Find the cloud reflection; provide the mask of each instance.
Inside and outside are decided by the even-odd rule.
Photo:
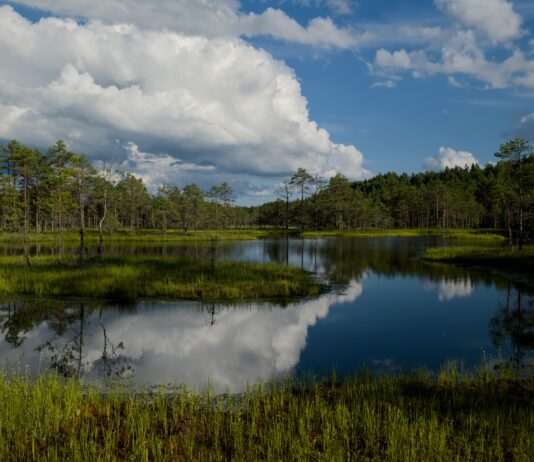
[[[449,280],[444,279],[439,282],[425,282],[424,286],[425,290],[431,291],[435,289],[438,293],[438,297],[439,301],[448,301],[457,298],[462,298],[469,297],[473,292],[475,288],[474,284],[472,283],[470,279],[466,278],[467,279]]]
[[[307,341],[308,328],[327,316],[332,306],[353,301],[362,293],[362,285],[354,280],[342,294],[327,294],[315,299],[292,303],[284,308],[269,304],[252,304],[236,307],[220,307],[215,309],[213,325],[211,312],[194,303],[173,303],[139,304],[136,313],[125,314],[114,310],[104,311],[102,319],[107,341],[116,345],[122,342],[124,348],[119,351],[120,364],[127,362],[132,366],[135,381],[140,385],[180,383],[197,388],[203,388],[209,381],[215,391],[220,392],[230,389],[233,393],[243,391],[248,383],[263,381],[290,373],[297,364]],[[86,319],[83,351],[83,363],[89,377],[95,378],[102,365],[104,335],[98,312],[94,312]],[[20,349],[8,351],[10,347],[4,340],[0,342],[0,353],[24,353],[24,359],[33,368],[38,367],[39,359],[35,350],[44,338],[53,338],[53,333],[45,322],[27,335],[26,340]],[[58,342],[61,348],[75,333],[78,327],[75,323]],[[43,353],[41,371],[50,360],[49,353]]]

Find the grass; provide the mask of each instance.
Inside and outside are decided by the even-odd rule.
[[[230,301],[315,295],[321,291],[321,286],[311,282],[309,274],[303,270],[282,265],[227,261],[218,261],[213,271],[210,262],[170,257],[109,257],[102,263],[93,261],[81,266],[76,263],[75,257],[70,257],[62,264],[52,257],[31,257],[32,266],[28,267],[22,257],[1,257],[0,262],[0,295],[7,296],[21,295],[96,298],[127,301],[133,301],[140,298],[226,300]]]
[[[221,241],[252,240],[264,238],[291,237],[316,238],[325,237],[405,237],[438,236],[454,239],[467,239],[481,241],[501,241],[505,239],[497,230],[469,229],[404,228],[402,229],[363,229],[346,231],[334,230],[312,231],[301,231],[297,229],[284,230],[280,229],[237,229],[188,231],[187,233],[182,230],[169,230],[165,233],[158,230],[137,230],[123,229],[115,231],[111,235],[106,232],[104,238],[106,243],[162,243],[208,241],[214,238]],[[26,242],[30,244],[60,244],[60,235],[58,231],[49,231],[40,233],[30,232],[26,237]],[[21,233],[0,232],[0,243],[21,245]],[[98,229],[87,229],[85,235],[85,244],[89,245],[98,243],[99,237]],[[75,231],[64,231],[64,242],[70,245],[79,243],[79,233]]]
[[[363,238],[376,237],[408,237],[437,236],[452,239],[472,240],[490,242],[504,241],[505,238],[496,230],[472,229],[457,229],[415,228],[405,228],[401,229],[365,229],[345,231],[332,230],[320,231],[306,231],[302,233],[302,237],[307,238],[334,237],[359,237]]]
[[[104,395],[97,387],[85,386],[75,380],[63,381],[53,375],[40,376],[34,381],[23,375],[0,374],[0,459],[4,461],[33,460],[137,460],[207,461],[238,460],[308,460],[331,461],[362,460],[403,461],[443,461],[534,460],[534,378],[483,369],[472,375],[463,375],[452,365],[436,376],[423,372],[407,374],[376,376],[364,374],[338,382],[322,380],[309,381],[295,380],[263,386],[253,386],[243,395],[212,396],[209,391],[198,393],[178,387],[172,392],[138,393],[118,384]]]
[[[501,269],[512,270],[527,273],[534,273],[534,246],[525,246],[520,252],[517,248],[501,247],[461,246],[456,247],[430,248],[423,253],[422,259],[429,261],[495,267]]]
[[[113,242],[130,242],[134,243],[153,242],[171,242],[209,241],[213,238],[220,240],[254,240],[268,235],[268,231],[253,229],[204,230],[183,232],[183,230],[169,230],[165,233],[157,230],[139,230],[135,231],[127,229],[123,229],[112,232],[111,236],[107,231],[104,235],[104,240],[106,243]],[[39,233],[31,232],[26,237],[27,243],[43,243],[58,244],[60,240],[60,234],[57,230]],[[14,233],[0,232],[0,243],[21,243],[21,233]],[[99,240],[99,232],[95,229],[87,229],[85,233],[85,240],[86,244],[96,244]],[[64,236],[64,241],[70,244],[79,242],[80,238],[78,231],[65,231]]]

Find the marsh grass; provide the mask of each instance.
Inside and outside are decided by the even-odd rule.
[[[0,257],[0,295],[7,296],[22,295],[96,298],[126,301],[133,301],[140,298],[222,300],[247,300],[320,294],[321,286],[312,282],[310,274],[300,269],[279,265],[229,261],[218,261],[213,269],[210,262],[170,257],[109,257],[103,263],[92,260],[80,267],[75,256],[71,257],[62,264],[52,257],[39,256],[31,259],[31,267],[27,266],[22,257]]]
[[[268,231],[252,229],[202,230],[185,232],[181,230],[168,230],[165,234],[163,231],[151,230],[136,230],[122,229],[114,231],[113,234],[105,233],[104,238],[105,242],[122,243],[122,242],[143,243],[147,242],[162,243],[201,241],[209,241],[214,238],[221,241],[244,240],[254,240],[268,235]],[[28,233],[24,238],[27,243],[59,244],[60,238],[60,233],[56,231],[50,231],[39,233]],[[12,243],[21,244],[22,235],[19,233],[12,233],[2,232],[0,235],[0,243]],[[96,244],[99,240],[99,232],[95,229],[86,229],[84,238],[86,245]],[[78,231],[66,231],[63,236],[64,242],[70,244],[79,242],[80,237]]]
[[[308,231],[302,233],[302,237],[309,238],[332,237],[359,237],[363,238],[376,237],[408,237],[437,236],[449,239],[470,240],[489,242],[501,242],[505,239],[497,230],[473,229],[461,229],[406,228],[402,229],[369,229],[345,231],[338,231],[334,230],[324,231]]]
[[[422,255],[422,259],[429,261],[453,263],[465,264],[494,267],[501,269],[505,269],[530,273],[534,272],[534,246],[525,246],[520,252],[517,248],[501,247],[489,247],[472,245],[471,246],[440,247],[427,249]]]
[[[4,461],[33,460],[170,460],[174,461],[191,460],[305,460],[338,461],[357,460],[412,461],[416,460],[445,461],[534,460],[534,379],[485,369],[470,375],[450,365],[436,376],[425,372],[376,376],[366,373],[344,380],[290,380],[283,382],[252,386],[242,395],[213,396],[209,391],[198,393],[183,388],[153,393],[139,393],[125,386],[117,385],[105,393],[93,386],[85,386],[74,380],[64,381],[53,375],[38,376],[34,381],[23,375],[0,374],[0,459]]]

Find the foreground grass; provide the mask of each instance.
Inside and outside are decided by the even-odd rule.
[[[343,231],[330,230],[324,231],[307,231],[302,233],[302,237],[307,238],[334,237],[359,237],[363,238],[376,237],[407,237],[438,236],[451,239],[474,240],[488,242],[502,242],[505,238],[495,230],[461,229],[407,228],[401,229],[370,229]]]
[[[447,461],[534,460],[534,378],[519,378],[486,371],[459,379],[456,369],[449,368],[436,377],[425,373],[376,377],[366,374],[334,384],[323,380],[306,384],[300,381],[253,387],[244,395],[212,397],[208,392],[198,394],[184,390],[169,393],[139,394],[117,386],[105,395],[96,388],[84,387],[75,380],[64,382],[52,375],[41,376],[34,382],[23,376],[0,375],[0,459],[4,461],[27,460],[176,460],[322,460],[326,461],[371,460],[411,461],[418,460]]]
[[[534,246],[525,246],[521,252],[517,248],[497,247],[465,246],[459,246],[457,247],[431,248],[423,252],[422,259],[429,261],[451,263],[468,264],[472,265],[494,267],[507,270],[520,271],[526,273],[534,273]]]
[[[0,295],[8,296],[17,295],[81,297],[131,301],[141,298],[233,300],[276,298],[318,294],[322,287],[311,282],[309,274],[303,270],[282,265],[227,261],[217,262],[213,271],[209,262],[169,257],[134,257],[126,258],[114,257],[106,259],[104,263],[93,261],[80,266],[73,257],[62,264],[52,257],[31,257],[31,267],[27,266],[22,257],[1,257],[0,262]]]

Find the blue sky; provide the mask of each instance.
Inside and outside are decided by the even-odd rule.
[[[0,74],[3,89],[0,93],[0,137],[42,146],[59,137],[95,160],[109,158],[143,177],[152,188],[163,182],[196,182],[204,187],[219,181],[231,181],[240,203],[256,203],[273,198],[277,184],[301,166],[327,177],[338,171],[355,180],[386,171],[409,172],[491,161],[499,145],[515,134],[534,139],[534,3],[525,1],[493,0],[277,0],[207,0],[112,0],[94,3],[89,0],[24,0],[0,3],[0,57],[6,64]]]

